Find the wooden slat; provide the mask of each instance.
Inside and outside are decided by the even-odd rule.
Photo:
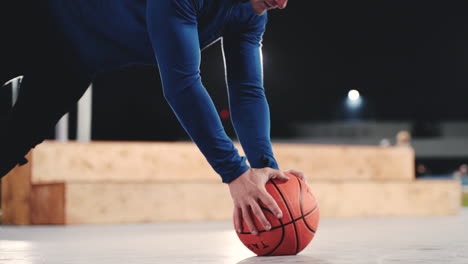
[[[66,216],[67,224],[95,224],[176,221],[213,220],[224,220],[229,218],[232,213],[231,199],[226,185],[206,183],[202,184],[160,184],[156,183],[148,184],[133,184],[111,183],[105,184],[69,183],[66,187]]]
[[[372,182],[368,181],[354,182],[332,182],[318,181],[312,183],[312,191],[316,194],[321,210],[322,217],[355,217],[378,216],[420,216],[453,215],[458,214],[461,206],[461,186],[458,180],[417,180],[412,182],[395,181],[385,182]]]
[[[232,203],[227,186],[220,184],[211,184],[207,183],[199,184],[189,183],[167,184],[152,183],[142,184],[124,184],[120,183],[98,184],[68,183],[66,197],[66,218],[68,224],[132,223],[139,222],[180,221],[217,220],[232,220]],[[452,180],[437,181],[425,180],[418,180],[413,182],[401,182],[396,181],[388,182],[356,182],[318,181],[311,184],[312,191],[317,197],[319,202],[321,217],[355,217],[378,216],[410,216],[453,215],[459,213],[461,191],[459,182]]]
[[[31,179],[31,162],[30,162],[22,166],[18,166],[14,169],[2,179],[2,220],[3,224],[22,225],[30,225],[30,209]],[[31,152],[26,157],[31,160]]]
[[[208,163],[195,146],[185,143],[141,143],[119,142],[94,142],[90,144],[76,143],[65,143],[46,142],[35,148],[36,167],[34,167],[33,178],[33,183],[66,182],[172,182],[182,179],[186,181],[200,181],[217,183],[221,181],[219,176],[210,168]]]
[[[33,169],[32,183],[74,182],[167,182],[177,182],[218,183],[222,180],[211,168],[203,156],[193,143],[152,143],[94,142],[90,144],[76,143],[60,143],[46,142],[35,148],[35,165]],[[294,168],[302,171],[312,179],[331,180],[414,180],[414,149],[403,147],[355,146],[318,145],[298,144],[274,144],[274,149],[280,166],[284,169]]]
[[[276,157],[279,163],[284,169],[293,168],[304,171],[309,178],[316,180],[370,180],[374,181],[401,180],[415,180],[415,154],[413,149],[409,147],[354,146],[346,145],[324,145],[292,144],[275,144],[274,147]]]

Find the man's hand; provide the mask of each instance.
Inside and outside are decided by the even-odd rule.
[[[283,214],[273,197],[267,192],[265,186],[269,179],[275,179],[285,181],[289,180],[289,177],[279,170],[268,168],[255,169],[253,168],[247,171],[229,184],[230,191],[234,204],[234,226],[236,231],[240,233],[242,229],[242,219],[244,219],[249,229],[253,235],[258,235],[258,230],[254,223],[253,216],[255,216],[261,223],[265,230],[270,230],[271,226],[259,205],[260,200],[277,218],[282,218]],[[288,172],[301,179],[304,180],[304,176],[301,172],[294,170],[289,170]]]
[[[289,173],[300,179],[305,182],[306,180],[306,179],[303,173],[299,171],[292,169],[289,170],[284,172]]]

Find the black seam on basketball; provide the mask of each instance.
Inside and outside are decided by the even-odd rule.
[[[285,228],[286,224],[283,224],[282,220],[280,219],[278,219],[280,223],[280,225],[274,228],[273,228],[269,230],[277,229],[281,227],[282,229],[281,239],[273,249],[264,255],[271,255],[282,243],[284,239],[285,235]],[[262,206],[260,206],[261,209],[266,211],[274,215],[269,209]],[[252,234],[249,232],[242,232],[239,234]],[[265,230],[260,230],[262,231],[258,231],[258,233],[262,233],[267,231]]]
[[[271,181],[273,185],[277,190],[281,196],[285,204],[290,216],[291,220],[293,224],[296,237],[296,252],[298,251],[299,247],[299,239],[297,231],[297,228],[295,223],[294,218],[287,202],[279,188],[273,181]]]
[[[282,233],[281,238],[279,242],[277,244],[272,250],[265,254],[266,255],[271,255],[282,243],[284,239],[285,235],[285,230],[284,226],[285,226],[282,221],[283,220],[279,219],[280,222],[282,227]],[[272,214],[273,214],[269,209],[261,207],[262,209],[266,209],[268,211]]]
[[[299,198],[300,202],[300,206],[301,216],[304,216],[302,203],[302,185],[300,181],[298,180],[300,191],[300,196]],[[311,232],[315,233],[315,230],[310,227],[305,218],[306,217],[304,217],[302,218],[306,226]],[[317,204],[316,207],[312,210],[315,210],[317,208]]]
[[[300,181],[298,178],[299,190],[299,201],[300,209],[301,217],[303,216],[303,212],[302,199],[302,186]],[[296,254],[300,251],[298,250],[300,249],[296,248]],[[303,218],[304,222],[305,224],[305,218]]]
[[[314,212],[318,207],[317,205],[316,207],[302,216],[289,222],[283,224],[281,220],[280,218],[279,220],[282,224],[274,227],[267,231],[268,230],[259,230],[258,233],[262,233],[278,229],[279,228],[284,227],[286,226],[302,219]],[[260,208],[269,212],[272,212],[268,209],[263,207]],[[249,232],[242,232],[238,234],[252,234]],[[315,233],[315,230],[311,230],[311,231]]]

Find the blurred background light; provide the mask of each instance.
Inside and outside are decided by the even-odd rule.
[[[349,100],[354,102],[359,100],[360,99],[360,95],[359,91],[353,89],[348,92],[348,98]]]
[[[363,99],[359,92],[360,91],[358,91],[354,89],[349,91],[346,100],[345,105],[346,105],[345,109],[347,116],[348,114],[348,119],[350,118],[352,119],[359,118],[358,113],[362,110],[363,106]]]

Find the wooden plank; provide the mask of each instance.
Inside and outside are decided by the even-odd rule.
[[[312,182],[312,192],[317,196],[323,217],[355,217],[378,216],[418,216],[453,215],[458,214],[461,207],[461,186],[459,181],[455,180],[418,180],[411,182],[398,181],[380,182],[361,181],[351,182],[330,182],[320,181]]]
[[[415,154],[413,149],[409,147],[391,147],[369,146],[327,145],[285,144],[275,144],[274,147],[276,157],[279,163],[284,169],[295,168],[303,171],[308,175],[310,179],[319,180],[380,180],[384,181],[389,180],[415,180]]]
[[[104,184],[68,183],[66,197],[66,214],[67,224],[98,224],[172,221],[187,221],[232,220],[232,202],[226,185],[205,183],[199,184],[190,183],[166,184],[155,183],[139,184],[130,184],[114,183]],[[322,217],[355,217],[378,216],[410,216],[453,215],[458,213],[460,209],[461,189],[458,181],[451,180],[443,181],[418,180],[413,182],[392,181],[388,182],[369,182],[365,181],[353,182],[321,181],[312,182],[311,189],[318,199]]]
[[[31,182],[31,169],[32,163],[30,162],[22,166],[18,166],[14,169],[2,179],[2,205],[1,203],[2,211],[2,220],[3,224],[22,225],[30,225],[30,206]],[[32,156],[30,151],[26,157],[31,161]]]
[[[34,167],[33,178],[33,183],[66,182],[172,182],[182,179],[186,181],[200,181],[217,183],[221,181],[220,177],[213,171],[203,156],[195,146],[189,143],[159,143],[105,142],[80,143],[76,142],[66,143],[45,142],[35,149],[35,155],[38,165]]]
[[[211,168],[203,156],[193,143],[184,142],[170,143],[96,142],[86,144],[73,142],[65,143],[46,142],[35,148],[35,156],[36,162],[33,168],[33,183],[74,182],[163,182],[167,183],[176,182],[218,183],[222,180]],[[294,168],[301,170],[312,179],[331,180],[414,180],[414,150],[406,147],[354,146],[319,145],[299,144],[274,144],[275,152],[280,166],[284,169]]]
[[[229,219],[232,212],[231,199],[227,185],[206,183],[202,184],[185,183],[173,184],[160,184],[156,183],[136,184],[108,183],[110,184],[68,183],[66,187],[66,224],[100,224],[123,223],[174,221],[191,221],[222,220]]]
[[[37,225],[46,224],[61,225],[65,224],[65,184],[61,183],[55,184],[47,184],[33,185],[31,192],[31,209],[30,213],[31,217],[31,224]]]

